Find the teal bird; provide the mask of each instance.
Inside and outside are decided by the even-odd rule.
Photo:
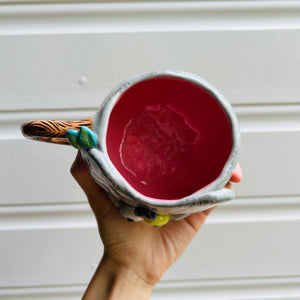
[[[85,126],[81,126],[79,130],[72,129],[68,130],[67,131],[67,136],[69,141],[72,146],[78,149],[90,149],[96,146],[97,142],[97,135],[89,128]]]

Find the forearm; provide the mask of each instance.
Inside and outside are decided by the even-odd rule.
[[[149,300],[151,293],[153,287],[144,282],[142,279],[129,269],[116,265],[115,263],[104,257],[103,257],[87,289],[82,299],[83,300],[114,300],[116,299],[120,300],[124,300],[128,299],[133,300],[137,299],[142,300]]]

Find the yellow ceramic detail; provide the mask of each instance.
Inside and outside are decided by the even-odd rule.
[[[169,221],[170,217],[170,215],[168,214],[157,214],[157,216],[155,220],[144,219],[144,220],[146,223],[151,225],[160,227],[160,226],[164,225]]]

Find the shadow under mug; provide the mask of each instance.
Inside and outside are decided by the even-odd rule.
[[[239,147],[239,133],[237,119],[228,101],[213,86],[197,75],[180,71],[159,71],[138,75],[125,81],[110,93],[95,116],[79,121],[57,121],[43,120],[24,123],[22,129],[25,136],[32,139],[63,144],[69,144],[66,131],[72,128],[81,132],[80,128],[90,128],[97,137],[94,148],[82,147],[80,151],[94,180],[107,191],[113,203],[120,207],[122,215],[131,221],[138,221],[142,219],[153,225],[160,226],[170,219],[179,219],[191,213],[203,210],[234,197],[234,192],[223,187],[228,181],[236,165]]]

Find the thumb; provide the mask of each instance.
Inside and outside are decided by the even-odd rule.
[[[106,193],[93,179],[89,173],[87,168],[81,156],[80,150],[78,152],[76,157],[71,167],[70,171],[72,175],[87,196],[89,203],[98,221],[100,221],[103,217],[113,207]]]

